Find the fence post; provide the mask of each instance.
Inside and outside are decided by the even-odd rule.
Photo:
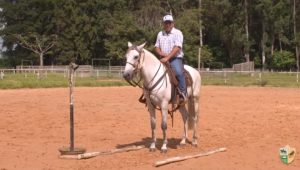
[[[224,83],[227,84],[227,75],[225,70],[223,76],[224,74]]]
[[[37,78],[40,79],[40,71],[37,71]]]
[[[262,76],[260,71],[259,76],[259,80],[261,84],[262,81]]]
[[[299,72],[297,70],[297,85],[299,81],[299,74],[298,76]]]
[[[67,70],[65,68],[64,70],[64,77],[67,77],[66,73],[67,75]]]
[[[4,74],[3,69],[0,73],[0,77],[2,81],[4,77]]]

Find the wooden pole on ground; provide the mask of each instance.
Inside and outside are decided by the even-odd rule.
[[[113,149],[108,151],[93,152],[89,152],[81,154],[75,155],[61,155],[60,158],[67,159],[78,159],[78,160],[82,159],[86,159],[94,157],[101,155],[110,155],[116,153],[126,152],[138,150],[145,148],[146,147],[142,145],[140,146],[134,146],[136,145],[122,148]]]
[[[193,158],[201,157],[210,155],[215,153],[222,152],[226,151],[228,149],[224,148],[219,148],[217,149],[201,153],[194,155],[181,156],[173,157],[160,161],[155,162],[154,166],[156,167],[164,165],[171,163],[182,161]]]

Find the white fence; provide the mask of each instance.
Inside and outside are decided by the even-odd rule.
[[[40,73],[42,73],[47,76],[47,74],[52,73],[62,74],[66,77],[68,76],[69,70],[69,66],[45,66],[41,68],[38,66],[17,66],[17,68],[15,69],[0,69],[0,78],[2,73],[3,74],[2,79],[5,75],[10,74],[24,74],[24,76],[28,75],[29,74],[33,74],[37,75]],[[106,69],[94,69],[89,65],[80,65],[78,69],[76,70],[75,75],[77,77],[116,77],[120,78],[122,77],[122,73],[124,69],[124,66],[111,66]]]
[[[245,63],[234,64],[233,67],[233,71],[254,71],[254,62],[243,62]]]
[[[300,87],[299,76],[300,72],[272,72],[250,71],[202,71],[200,72],[202,79],[202,83],[204,84],[225,85],[233,85],[244,86],[259,85],[263,86],[267,85],[276,86],[289,86]]]
[[[209,71],[201,70],[200,72],[202,79],[202,84],[227,85],[240,85],[244,86],[251,85],[277,85],[284,86],[290,84],[293,86],[298,86],[299,82],[299,72],[271,72],[249,71],[234,71],[230,70],[216,71]],[[64,66],[59,68],[50,66],[46,69],[31,68],[5,69],[0,69],[0,80],[8,76],[15,74],[23,75],[25,77],[34,75],[39,78],[39,74],[41,71],[46,78],[48,74],[58,74],[68,77],[69,73],[68,66]],[[124,66],[111,66],[107,69],[93,69],[87,66],[85,67],[81,66],[76,70],[75,75],[76,77],[80,77],[113,78],[122,79],[122,74],[124,70]]]

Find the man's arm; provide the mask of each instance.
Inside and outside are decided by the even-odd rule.
[[[182,49],[178,46],[174,46],[176,47],[173,47],[172,51],[159,61],[163,62],[163,63],[168,61],[175,56],[176,56],[176,54]]]
[[[177,55],[175,54],[179,54],[177,53],[182,49],[178,46],[175,46],[172,50],[172,51],[165,57],[169,60],[175,56]]]
[[[159,47],[155,47],[155,51],[157,54],[158,55],[163,58],[167,57],[167,54],[163,53]]]

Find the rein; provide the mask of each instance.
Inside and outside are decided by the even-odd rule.
[[[156,82],[151,88],[149,88],[146,86],[144,86],[144,89],[150,92],[153,90],[154,90],[154,88],[161,82],[159,81],[163,81],[161,80],[165,77],[166,73],[166,70],[164,73]],[[160,62],[160,65],[154,76],[148,84],[151,84],[154,79],[157,75],[160,69],[162,64]]]

